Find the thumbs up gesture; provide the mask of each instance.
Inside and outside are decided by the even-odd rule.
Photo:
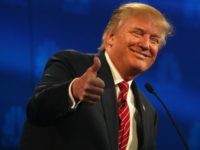
[[[105,85],[104,81],[98,77],[97,78],[97,73],[101,66],[101,63],[98,57],[96,55],[93,60],[93,64],[89,67],[83,75],[76,79],[72,85],[71,91],[72,89],[72,94],[74,97],[76,101],[80,101],[90,103],[88,104],[93,104],[100,100],[101,96],[103,93]]]

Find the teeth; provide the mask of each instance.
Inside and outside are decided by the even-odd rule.
[[[142,53],[141,53],[137,51],[133,51],[135,52],[146,57],[149,55]]]
[[[149,52],[140,50],[134,50],[134,48],[130,48],[132,52],[134,52],[141,55],[145,57],[150,57],[150,56]]]

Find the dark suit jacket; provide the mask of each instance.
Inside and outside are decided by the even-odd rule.
[[[84,54],[71,50],[60,52],[53,56],[47,63],[43,77],[40,84],[37,87],[29,102],[27,109],[27,120],[25,124],[20,146],[20,150],[117,150],[118,145],[117,141],[118,125],[117,102],[114,83],[109,66],[106,61],[103,51],[98,54],[102,65],[98,72],[98,76],[105,81],[105,89],[100,101],[93,105],[82,103],[78,106],[76,110],[72,110],[68,108],[69,101],[68,88],[70,83],[74,78],[82,75],[88,67],[92,65],[94,55]],[[156,116],[156,112],[148,101],[138,89],[134,82],[131,87],[135,97],[135,101],[137,112],[135,116],[137,121],[138,136],[139,144],[139,149],[144,150],[148,150],[155,149],[155,135],[157,118]]]

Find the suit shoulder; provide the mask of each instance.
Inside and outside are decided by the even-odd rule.
[[[85,71],[86,68],[92,64],[93,60],[93,58],[95,54],[90,54],[81,52],[76,50],[71,49],[67,49],[58,52],[51,57],[47,63],[46,68],[50,66],[55,63],[58,63],[64,65],[62,66],[73,68],[74,70]]]
[[[71,62],[76,61],[77,64],[80,61],[87,61],[86,62],[94,56],[94,54],[91,54],[83,53],[79,51],[71,49],[65,49],[67,50],[62,50],[56,53],[51,57],[50,56],[49,62],[56,61],[63,62],[67,63],[65,62]],[[78,61],[76,60],[80,60]]]
[[[60,51],[56,53],[53,57],[63,58],[66,59],[66,58],[73,59],[80,58],[78,59],[82,58],[84,59],[85,58],[89,58],[93,56],[95,54],[90,54],[81,52],[73,49],[66,49],[61,51]]]

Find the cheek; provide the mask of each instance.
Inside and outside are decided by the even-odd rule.
[[[157,54],[159,53],[156,52],[152,53],[152,56],[150,60],[149,58],[149,64],[150,66],[153,65],[156,60],[157,56]]]
[[[151,53],[153,58],[156,59],[157,55],[158,55],[158,51],[159,51],[158,47],[155,47],[151,49]]]

